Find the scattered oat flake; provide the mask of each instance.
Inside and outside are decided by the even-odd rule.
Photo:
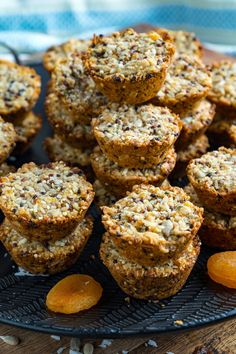
[[[147,346],[153,347],[157,347],[157,342],[154,340],[150,340],[152,339],[149,340],[145,343],[147,343]]]
[[[89,343],[85,343],[83,347],[83,354],[93,354],[94,350],[93,344]]]
[[[61,337],[56,335],[51,335],[51,338],[57,341],[60,341],[61,339]]]
[[[79,338],[71,338],[70,343],[70,349],[73,350],[78,351],[80,350],[81,342]]]
[[[5,336],[0,336],[0,340],[1,338],[3,342],[10,345],[18,345],[20,341],[18,337],[14,336],[7,335]]]
[[[176,325],[182,325],[185,323],[181,320],[175,320],[174,323]]]
[[[130,303],[130,297],[125,297],[124,301],[125,299],[125,302]]]
[[[97,346],[101,348],[106,348],[112,344],[113,340],[111,339],[103,339],[102,342]]]
[[[57,354],[62,354],[63,352],[66,348],[67,347],[61,347],[57,349]]]

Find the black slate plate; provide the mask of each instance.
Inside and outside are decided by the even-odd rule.
[[[2,246],[0,250],[0,322],[9,324],[33,330],[62,335],[99,338],[122,337],[129,335],[137,335],[178,330],[182,328],[190,328],[215,322],[236,315],[236,291],[221,287],[210,280],[206,272],[206,262],[208,258],[215,251],[203,247],[197,263],[184,288],[175,296],[159,303],[154,303],[132,299],[129,303],[125,301],[126,296],[118,287],[106,269],[98,259],[98,248],[103,230],[97,212],[92,209],[96,221],[93,234],[78,263],[68,271],[51,277],[39,276],[16,276],[17,268],[6,253]],[[50,288],[59,280],[65,276],[74,273],[85,273],[93,276],[102,284],[104,291],[103,297],[97,306],[81,314],[67,316],[48,312],[45,306],[45,297]],[[31,161],[42,163],[49,161],[42,148],[42,140],[51,133],[43,112],[43,98],[48,77],[41,65],[35,65],[36,70],[42,75],[44,89],[35,111],[42,113],[44,120],[43,129],[36,139],[30,151],[15,162],[16,165]],[[183,320],[183,326],[175,325],[175,320]]]

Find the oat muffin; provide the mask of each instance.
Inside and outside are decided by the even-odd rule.
[[[235,88],[236,82],[236,63],[231,61],[223,60],[225,61],[218,62],[212,65],[210,69],[212,76],[212,89],[208,92],[208,97],[212,102],[216,103],[218,107],[223,109],[235,111],[236,107],[236,92]]]
[[[139,106],[120,105],[116,103],[112,103],[106,108],[98,118],[92,120],[92,125],[95,137],[102,150],[112,162],[116,162],[120,167],[139,168],[148,168],[161,162],[175,142],[179,135],[182,127],[182,123],[178,116],[173,113],[166,107],[157,107],[151,104]]]
[[[86,51],[91,42],[90,40],[72,39],[69,40],[59,45],[53,46],[48,49],[45,53],[43,57],[43,64],[46,70],[50,71],[51,73],[54,69],[58,60],[63,59],[69,56],[71,53],[76,52],[82,53]]]
[[[15,229],[21,234],[28,238],[32,238],[36,234],[49,239],[59,239],[64,237],[71,233],[83,218],[93,199],[94,195],[92,185],[83,178],[83,173],[80,169],[66,166],[63,162],[52,163],[38,166],[31,162],[18,169],[16,173],[11,173],[5,177],[0,177],[0,207]]]
[[[17,136],[16,145],[14,150],[13,151],[13,155],[17,155],[21,154],[27,150],[31,145],[34,138],[35,138],[42,126],[42,120],[41,116],[35,114],[34,112],[30,111],[31,112],[26,112],[19,114],[12,119],[11,117],[6,118],[9,122],[10,120],[14,126]]]
[[[224,250],[236,250],[236,217],[210,211],[206,208],[204,208],[204,219],[200,229],[198,233],[203,243],[211,247],[215,247],[220,248]],[[184,189],[186,193],[190,196],[192,202],[199,207],[203,207],[194,189],[191,185],[187,185]]]
[[[195,58],[184,55],[179,55],[170,66],[167,73],[166,79],[162,87],[157,94],[151,101],[155,104],[160,105],[167,106],[177,112],[182,113],[190,110],[196,102],[201,100],[207,95],[212,84],[211,76],[208,70],[201,61]]]
[[[187,168],[187,174],[191,184],[192,184],[201,202],[210,210],[230,215],[236,215],[236,149],[229,149],[222,147],[217,150],[209,152],[203,155],[199,158],[191,161]]]
[[[176,154],[173,148],[171,148],[161,163],[151,168],[146,168],[140,169],[119,167],[116,162],[115,164],[105,156],[97,146],[94,151],[91,155],[91,163],[96,176],[108,190],[118,198],[125,196],[127,191],[131,191],[134,185],[139,184],[152,184],[158,186],[160,186],[174,168],[176,160]]]
[[[215,105],[204,99],[197,103],[196,103],[190,111],[182,115],[180,113],[180,117],[182,121],[183,125],[180,135],[176,142],[175,146],[177,150],[182,150],[187,149],[189,145],[193,143],[205,132],[212,122],[215,114]]]
[[[169,41],[165,41],[160,35],[155,32],[145,33],[137,33],[132,29],[128,29],[122,32],[116,32],[109,36],[94,36],[92,43],[87,52],[84,58],[85,67],[95,82],[100,91],[112,101],[119,102],[125,102],[131,104],[136,104],[144,102],[154,97],[162,85],[165,79],[167,70],[174,54],[174,45]]]
[[[164,38],[166,38],[173,41],[175,45],[175,51],[176,49],[175,56],[176,56],[184,54],[189,56],[192,57],[201,58],[203,53],[202,52],[202,45],[198,38],[197,38],[195,33],[191,32],[181,31],[174,31],[163,28],[157,28],[156,31]]]
[[[91,129],[90,121],[86,122],[82,121],[83,122],[79,121],[79,116],[73,113],[63,105],[61,101],[55,93],[49,91],[46,98],[45,103],[45,110],[50,124],[53,128],[56,134],[62,138],[66,142],[70,144],[71,146],[79,148],[84,147],[92,147],[95,143],[95,139],[93,133]]]
[[[198,237],[194,237],[194,239],[190,241],[185,250],[176,258],[167,260],[164,264],[159,264],[157,259],[154,266],[143,266],[131,259],[129,260],[123,256],[122,256],[117,247],[112,240],[108,233],[104,235],[100,250],[100,256],[105,266],[107,267],[121,289],[130,296],[140,299],[158,300],[169,297],[177,293],[184,285],[196,261],[200,251],[200,243]]]
[[[162,262],[182,252],[188,243],[193,239],[201,225],[203,209],[197,207],[190,202],[189,198],[181,188],[175,187],[157,187],[150,185],[135,185],[133,189],[125,198],[121,199],[110,207],[103,207],[103,214],[102,221],[107,231],[111,236],[114,242],[119,249],[120,254],[127,258],[144,266],[155,265],[157,261]]]
[[[0,164],[7,159],[10,154],[12,151],[16,143],[17,137],[17,135],[13,125],[11,123],[5,122],[0,116]]]
[[[191,144],[184,150],[179,150],[177,153],[177,159],[175,167],[171,174],[172,177],[177,178],[182,177],[187,174],[186,173],[186,169],[190,161],[193,159],[201,157],[202,155],[206,153],[209,147],[209,142],[207,136],[203,134],[203,135],[198,138],[195,142]]]
[[[228,120],[224,119],[224,117],[217,114],[213,122],[210,126],[207,131],[207,134],[212,145],[215,146],[236,147],[236,119],[230,120]]]
[[[63,161],[72,165],[78,166],[85,167],[90,165],[90,154],[92,153],[92,149],[82,149],[71,146],[65,142],[60,138],[56,135],[53,137],[49,137],[44,140],[44,147],[51,161]]]
[[[72,233],[60,240],[52,241],[46,241],[42,242],[35,240],[29,240],[12,228],[11,223],[7,218],[0,227],[0,239],[17,265],[32,273],[49,274],[53,274],[61,272],[67,269],[75,263],[78,259],[92,231],[93,224],[91,219],[85,218],[75,229]]]
[[[72,111],[74,115],[77,115],[79,121],[85,121],[97,116],[102,110],[102,106],[108,103],[107,98],[100,93],[96,88],[94,81],[85,72],[81,57],[78,53],[74,53],[67,58],[58,61],[52,75],[52,83],[53,89],[65,106]]]
[[[14,113],[22,109],[25,110],[30,110],[35,104],[39,96],[40,92],[41,82],[40,77],[36,74],[35,70],[31,68],[18,65],[4,60],[0,60],[0,80],[1,84],[0,93],[0,115],[6,115]]]
[[[97,179],[96,179],[93,184],[93,186],[95,194],[95,202],[99,207],[104,206],[109,206],[113,204],[117,201],[117,199],[112,193],[108,191],[104,185]]]

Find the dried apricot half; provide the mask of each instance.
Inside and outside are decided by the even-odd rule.
[[[50,311],[61,313],[70,314],[77,313],[83,310],[88,309],[97,304],[100,299],[102,295],[103,290],[100,284],[96,281],[90,276],[82,274],[74,274],[68,276],[61,280],[51,289],[47,295],[46,300],[46,305]]]
[[[209,258],[207,263],[208,273],[211,279],[218,283],[219,283],[227,287],[236,289],[236,251],[226,251],[228,252],[223,252],[217,253],[213,255]]]

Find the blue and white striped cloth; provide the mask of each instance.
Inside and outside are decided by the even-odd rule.
[[[20,52],[29,53],[45,50],[49,46],[63,41],[71,37],[90,37],[94,32],[99,33],[111,32],[120,28],[143,22],[174,29],[184,29],[196,32],[202,41],[223,46],[224,51],[234,51],[236,47],[236,0],[0,0],[0,40],[7,43]]]

